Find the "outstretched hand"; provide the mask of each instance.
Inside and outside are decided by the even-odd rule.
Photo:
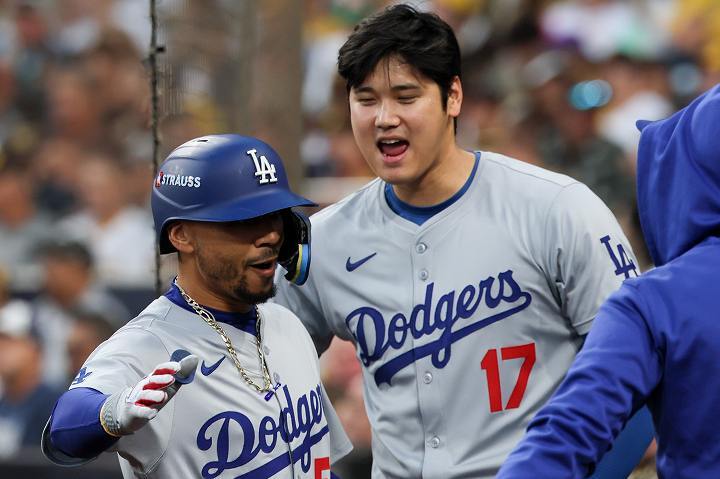
[[[160,410],[168,403],[177,392],[182,383],[176,381],[176,377],[189,377],[197,366],[199,360],[197,356],[189,355],[178,361],[171,361],[159,364],[150,374],[141,380],[133,388],[127,388],[112,395],[107,399],[101,408],[100,415],[101,424],[107,433],[114,436],[121,436],[131,434],[141,428],[156,416]]]

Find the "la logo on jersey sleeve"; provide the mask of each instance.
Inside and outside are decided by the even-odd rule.
[[[81,383],[85,381],[92,373],[91,371],[87,371],[87,367],[82,367],[72,382],[71,385],[76,385]]]
[[[610,235],[606,235],[599,240],[605,247],[615,268],[614,274],[618,276],[624,275],[626,279],[631,277],[630,276],[631,271],[635,277],[639,276],[634,262],[629,256],[621,243],[617,243],[614,247],[610,244],[611,239]]]

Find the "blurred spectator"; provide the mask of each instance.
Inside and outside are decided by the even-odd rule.
[[[371,440],[371,427],[364,408],[362,378],[358,375],[351,377],[345,392],[341,397],[336,398],[333,404],[340,420],[346,432],[354,447],[353,451],[340,461],[333,469],[341,477],[347,479],[365,479],[371,476],[372,463]]]
[[[52,303],[62,310],[69,311],[95,312],[103,315],[117,328],[130,319],[124,306],[120,303],[95,280],[94,265],[93,258],[89,250],[81,243],[69,241],[51,243],[44,246],[41,251],[44,267],[44,288],[38,296],[37,301]]]
[[[80,145],[87,147],[101,147],[105,141],[102,118],[102,103],[100,102],[97,81],[80,61],[75,60],[67,63],[56,64],[47,76],[46,86],[48,94],[48,114],[49,126],[51,133],[58,137],[75,142]]]
[[[328,93],[328,102],[325,106],[324,110],[312,119],[308,118],[308,130],[301,146],[301,153],[307,176],[327,176],[371,179],[375,176],[360,153],[355,142],[351,128],[349,113],[347,106],[345,85],[335,71],[331,89]]]
[[[512,22],[523,1],[517,2],[505,9],[511,2],[496,2],[492,4],[486,0],[436,0],[432,2],[406,2],[416,4],[418,8],[432,11],[442,17],[455,30],[460,48],[464,56],[472,55],[489,39],[492,29],[504,30],[508,24]]]
[[[305,77],[303,83],[302,102],[303,110],[311,114],[318,114],[327,108],[331,100],[336,72],[336,58],[339,47],[343,44],[348,32],[341,24],[325,19],[327,23],[317,20],[319,25],[309,25],[305,32],[304,57]]]
[[[66,385],[66,374],[68,370],[67,342],[75,315],[90,313],[99,314],[107,318],[116,329],[131,318],[124,305],[104,289],[95,280],[92,257],[87,248],[80,243],[74,242],[58,242],[47,245],[42,251],[45,277],[43,287],[33,302],[38,322],[41,326],[40,333],[46,362],[44,370],[46,380],[51,383]]]
[[[46,417],[62,391],[43,382],[43,364],[38,332],[32,308],[28,303],[16,299],[0,308],[0,380],[3,386],[0,398],[0,458],[9,458],[15,454],[23,447],[37,447]]]
[[[607,204],[617,216],[627,215],[634,205],[634,184],[629,170],[625,166],[623,151],[616,145],[600,137],[594,128],[596,108],[574,105],[569,101],[570,91],[573,86],[566,78],[556,77],[532,90],[538,107],[535,120],[539,127],[536,148],[545,167],[562,172],[583,182]]]
[[[672,4],[663,0],[626,1],[622,0],[566,0],[549,3],[541,18],[541,28],[548,40],[555,44],[576,45],[584,57],[592,61],[603,61],[618,53],[641,57],[657,56],[666,47],[669,35],[652,22],[656,17],[646,14],[650,3],[663,3],[670,9]]]
[[[153,226],[149,213],[129,204],[124,178],[126,172],[114,159],[102,154],[95,154],[81,164],[78,176],[78,192],[82,208],[75,214],[61,221],[59,226],[62,236],[86,243],[92,254],[96,265],[97,279],[106,286],[149,286],[153,284],[155,251]]]
[[[342,396],[348,390],[349,386],[353,379],[361,374],[361,368],[356,356],[355,347],[348,341],[343,341],[334,337],[331,345],[320,358],[323,384],[328,394],[331,399]]]
[[[144,53],[147,49],[150,42],[151,30],[149,22],[138,21],[139,18],[146,18],[148,14],[148,2],[145,0],[116,0],[110,3],[110,9],[108,13],[108,22],[124,31],[132,40],[137,48]]]
[[[96,41],[101,28],[101,20],[107,8],[112,3],[105,1],[79,0],[65,0],[57,5],[53,12],[56,18],[56,23],[53,34],[53,43],[58,53],[62,56],[69,57],[77,55],[90,48]]]
[[[709,79],[705,87],[709,88],[711,83],[715,83],[720,77],[720,3],[715,0],[683,0],[675,2],[676,11],[672,27],[673,39],[677,48],[699,58],[701,65],[713,78]]]
[[[0,308],[8,301],[9,297],[9,278],[6,270],[0,267]]]
[[[72,322],[71,328],[67,340],[67,350],[69,361],[67,376],[69,382],[75,377],[85,361],[95,348],[110,337],[115,332],[116,327],[100,314],[94,313],[81,313],[77,314]]]
[[[77,191],[79,164],[84,156],[83,149],[76,143],[70,140],[52,137],[46,140],[40,145],[32,158],[32,172],[36,190],[37,203],[39,208],[55,218],[59,218],[73,211],[77,206]]]
[[[6,143],[15,132],[21,119],[18,111],[13,104],[15,100],[15,92],[14,79],[11,68],[0,60],[0,143]],[[1,22],[0,24],[0,29],[4,27]]]
[[[133,139],[149,127],[149,86],[146,73],[143,69],[139,52],[130,38],[120,30],[106,29],[100,33],[96,44],[84,54],[83,63],[97,88],[97,100],[100,106],[100,113],[102,120],[105,140],[115,147],[131,147],[124,142]],[[149,138],[143,137],[144,142],[150,147]]]
[[[49,217],[37,211],[33,200],[32,183],[28,174],[24,169],[7,167],[0,170],[0,246],[0,267],[6,268],[12,277],[14,289],[30,289],[39,282],[41,273],[40,269],[34,259],[37,247],[51,238],[52,234],[52,223]]]
[[[673,104],[667,97],[667,89],[657,83],[657,75],[653,75],[653,70],[664,67],[647,62],[638,62],[622,56],[617,56],[604,65],[603,74],[612,88],[612,97],[609,104],[603,109],[598,124],[598,132],[605,138],[621,147],[627,156],[634,171],[634,162],[640,135],[635,125],[635,121],[640,118],[646,118],[650,120],[657,120],[669,116],[674,110]]]
[[[360,153],[351,130],[349,127],[330,133],[329,138],[329,153],[335,167],[334,172],[334,176],[347,177],[365,177],[369,179],[375,176]]]
[[[44,116],[46,93],[43,83],[47,65],[52,56],[48,38],[48,20],[33,2],[19,2],[16,8],[15,27],[18,42],[14,52],[12,66],[15,79],[15,105],[22,118],[32,123],[39,124]]]
[[[304,74],[302,96],[303,111],[312,115],[322,114],[332,101],[333,90],[337,74],[336,70],[337,52],[355,23],[387,2],[376,0],[355,1],[337,0],[305,0],[305,17],[303,21],[303,52]]]

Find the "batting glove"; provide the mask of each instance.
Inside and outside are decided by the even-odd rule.
[[[187,378],[194,372],[199,360],[197,356],[189,355],[178,361],[166,362],[158,365],[151,374],[141,380],[133,388],[127,388],[112,395],[106,400],[100,411],[100,422],[104,430],[109,434],[116,437],[131,434],[140,429],[158,414],[159,410],[167,404],[177,392],[181,384],[175,378]]]

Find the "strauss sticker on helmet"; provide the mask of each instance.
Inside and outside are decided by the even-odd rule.
[[[275,183],[278,181],[275,174],[276,172],[275,166],[271,164],[265,155],[257,156],[257,149],[251,149],[245,152],[252,158],[255,168],[255,176],[260,177],[259,184]]]
[[[201,177],[189,175],[180,175],[166,174],[162,171],[160,171],[155,182],[155,186],[158,188],[163,185],[185,187],[199,188],[201,184]]]

